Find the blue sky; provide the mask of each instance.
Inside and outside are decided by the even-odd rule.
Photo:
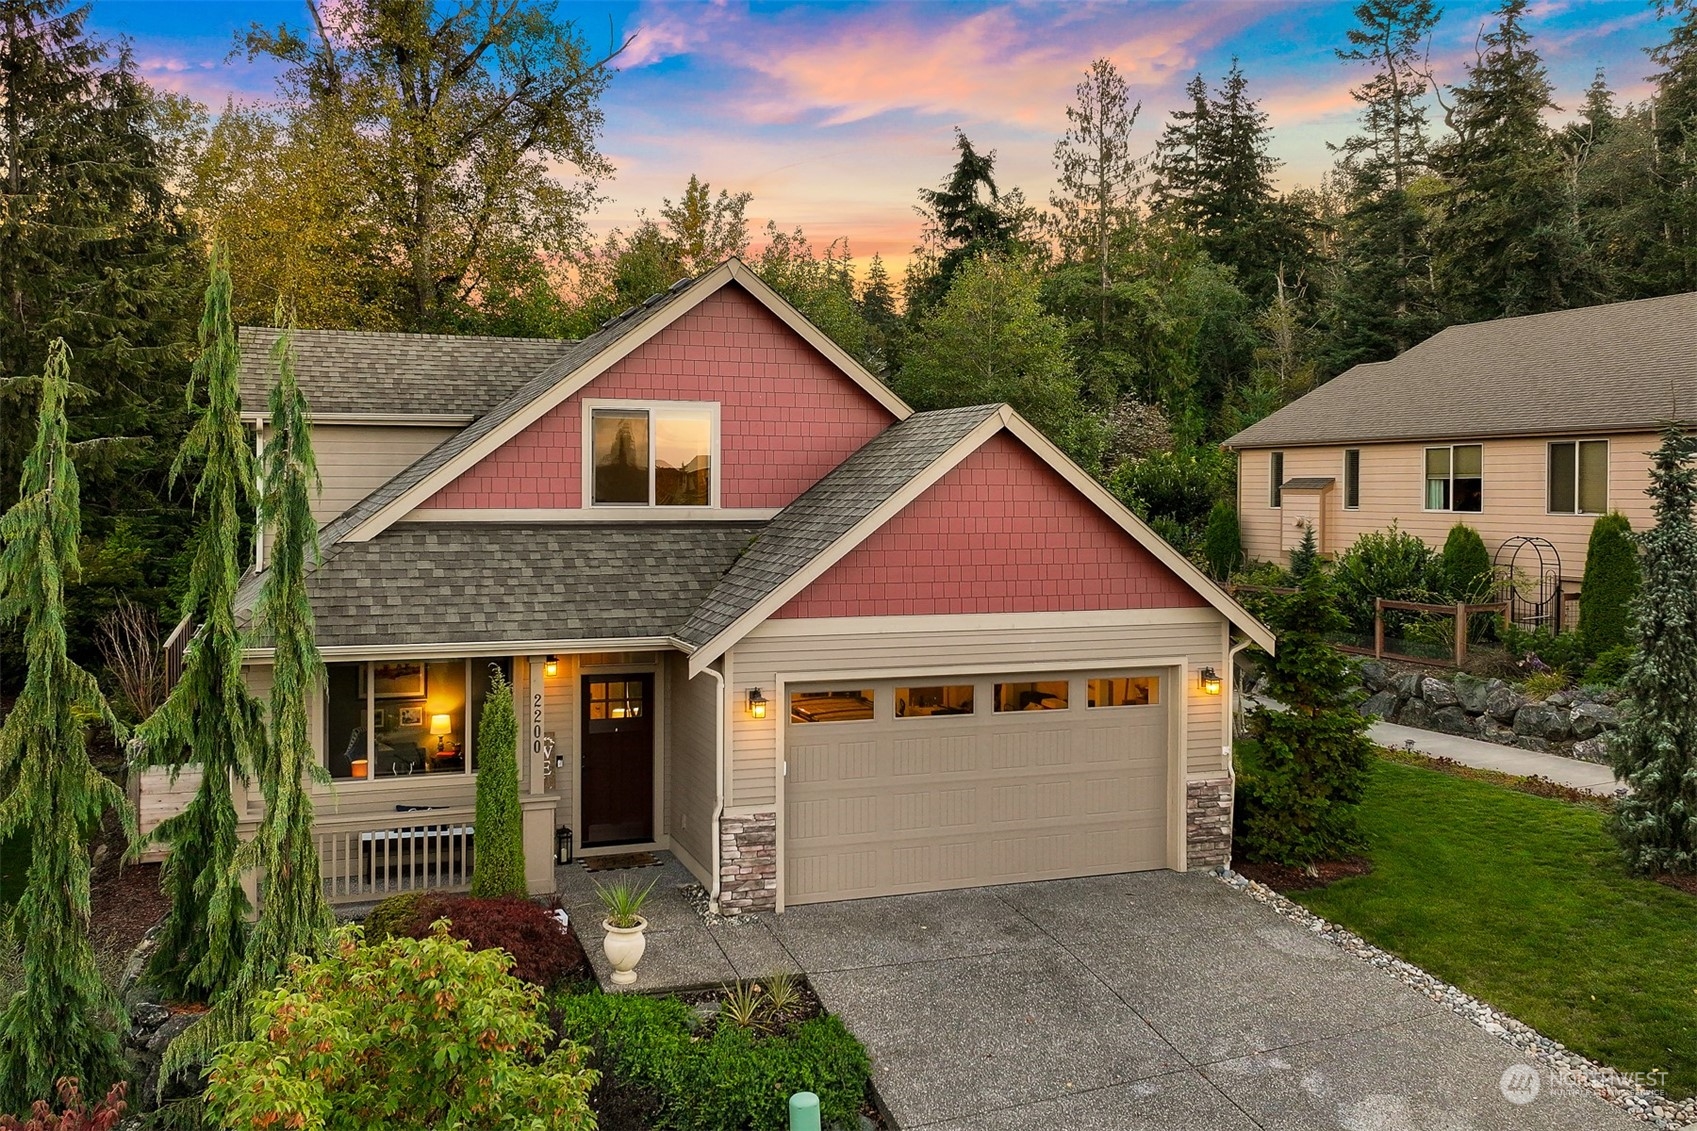
[[[716,186],[754,192],[751,216],[804,227],[818,242],[845,235],[857,256],[902,261],[916,239],[915,190],[942,178],[952,158],[952,128],[960,125],[980,147],[996,149],[1001,180],[1041,202],[1052,183],[1051,151],[1074,87],[1093,56],[1112,57],[1145,107],[1137,131],[1150,147],[1186,81],[1196,70],[1215,78],[1237,55],[1272,120],[1283,185],[1313,184],[1331,162],[1325,143],[1347,136],[1356,111],[1347,91],[1361,76],[1333,54],[1353,20],[1352,3],[1261,0],[1113,3],[744,3],[643,2],[560,4],[595,46],[635,33],[606,97],[603,149],[618,169],[593,226],[603,231],[676,194],[692,172]],[[252,23],[304,25],[305,3],[271,0],[94,0],[92,25],[99,34],[128,36],[148,78],[219,108],[227,97],[262,102],[274,94],[275,68],[228,58],[237,32]],[[1529,22],[1564,107],[1572,107],[1598,65],[1625,99],[1644,96],[1652,67],[1643,50],[1663,37],[1648,0],[1535,0]],[[1439,79],[1459,84],[1491,3],[1448,2],[1432,45]]]

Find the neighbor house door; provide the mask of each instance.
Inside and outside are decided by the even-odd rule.
[[[653,677],[652,673],[612,675],[600,674],[583,677],[581,701],[583,706],[581,786],[584,847],[646,842],[654,838],[654,726]]]

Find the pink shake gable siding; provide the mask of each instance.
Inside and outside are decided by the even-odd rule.
[[[1043,612],[1199,607],[1207,602],[1014,437],[1004,432],[990,439],[774,614],[780,618]]]
[[[583,401],[698,401],[720,403],[720,506],[727,508],[777,508],[786,505],[894,421],[894,417],[762,305],[734,284],[711,296],[423,503],[421,509],[573,509],[585,506],[582,485]]]

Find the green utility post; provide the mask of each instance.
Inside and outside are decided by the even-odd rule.
[[[821,1131],[820,1101],[817,1095],[810,1092],[798,1092],[789,1098],[790,1131]]]

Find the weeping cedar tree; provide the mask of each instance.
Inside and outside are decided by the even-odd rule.
[[[208,402],[173,465],[173,477],[194,459],[203,465],[193,498],[203,514],[191,544],[192,565],[182,613],[196,629],[185,655],[182,676],[162,706],[137,729],[134,762],[138,766],[200,767],[201,780],[189,805],[157,827],[151,839],[171,846],[160,878],[170,903],[150,965],[150,974],[173,999],[206,1001],[237,976],[246,940],[249,905],[233,863],[238,850],[237,815],[231,794],[231,776],[246,781],[263,742],[263,712],[241,677],[242,636],[233,608],[242,570],[238,560],[242,508],[255,502],[254,466],[240,417],[237,369],[240,353],[231,312],[231,285],[225,249],[215,245],[200,332],[201,350],[187,392],[192,403],[197,386],[204,386]]]
[[[317,529],[309,503],[318,481],[308,422],[308,407],[293,372],[292,345],[295,327],[279,305],[277,322],[284,327],[270,353],[277,375],[268,402],[271,433],[266,444],[261,513],[267,535],[266,562],[257,611],[258,628],[273,646],[273,683],[269,699],[267,742],[260,745],[254,769],[265,807],[256,835],[238,850],[233,871],[253,870],[263,877],[263,900],[239,969],[203,1019],[168,1047],[161,1070],[169,1077],[206,1063],[216,1047],[249,1037],[249,1009],[256,996],[276,983],[293,955],[318,956],[335,924],[323,892],[320,862],[312,835],[313,809],[302,778],[315,768],[309,732],[308,701],[321,682],[323,665],[314,640],[313,616],[306,585],[308,555],[317,552]],[[210,914],[221,919],[229,915],[230,886],[220,885],[211,902]]]
[[[1643,584],[1632,606],[1634,644],[1639,648],[1622,683],[1632,705],[1612,743],[1613,769],[1632,791],[1617,800],[1612,824],[1631,868],[1641,873],[1697,873],[1697,701],[1691,694],[1697,683],[1697,526],[1692,511],[1697,502],[1697,441],[1678,426],[1668,425],[1652,462],[1650,494],[1657,522],[1641,539]]]
[[[1211,574],[1218,581],[1225,582],[1243,561],[1240,525],[1235,507],[1228,501],[1221,500],[1215,503],[1210,512],[1204,536],[1203,553]]]
[[[478,726],[477,743],[481,753],[476,786],[477,854],[470,893],[476,897],[526,896],[522,819],[520,808],[513,688],[498,667],[492,664],[491,685]]]
[[[20,631],[26,656],[25,684],[0,728],[0,840],[20,835],[32,847],[23,891],[10,917],[9,930],[23,945],[23,985],[0,1014],[0,1112],[28,1110],[35,1101],[51,1099],[58,1079],[77,1076],[96,1095],[122,1076],[124,1067],[116,1035],[124,1026],[122,1005],[100,977],[89,935],[91,865],[85,835],[110,807],[130,820],[123,792],[92,765],[87,752],[87,726],[101,722],[122,738],[122,729],[93,676],[68,659],[64,588],[79,577],[80,498],[67,432],[66,403],[70,396],[69,351],[62,339],[51,344],[41,381],[36,440],[22,464],[19,501],[0,520],[0,620]]]
[[[1369,720],[1357,713],[1348,699],[1350,681],[1343,656],[1322,639],[1346,625],[1325,568],[1315,566],[1301,576],[1295,593],[1269,596],[1262,607],[1262,618],[1277,634],[1277,654],[1262,657],[1269,695],[1286,709],[1257,708],[1248,721],[1251,741],[1239,747],[1240,760],[1236,812],[1236,844],[1242,857],[1302,867],[1344,855],[1362,844],[1355,809],[1363,796],[1372,746],[1365,733]]]
[[[1622,513],[1615,512],[1598,517],[1590,536],[1580,596],[1580,630],[1587,654],[1594,657],[1607,650],[1627,643],[1631,605],[1640,588],[1640,573],[1637,548],[1633,544],[1630,522]]]

